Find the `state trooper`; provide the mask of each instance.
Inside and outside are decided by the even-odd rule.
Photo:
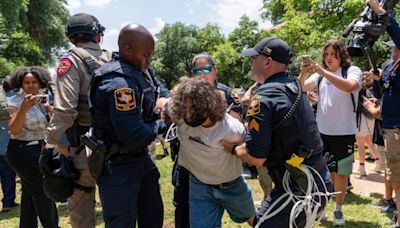
[[[266,166],[275,186],[267,198],[263,200],[261,207],[257,214],[259,221],[256,227],[289,227],[290,217],[293,201],[289,199],[285,207],[283,201],[291,198],[280,199],[287,193],[283,180],[284,175],[287,169],[295,182],[289,182],[296,192],[306,193],[305,189],[309,187],[302,179],[293,178],[292,173],[304,178],[299,166],[301,162],[314,168],[323,178],[312,177],[317,184],[311,190],[311,195],[330,190],[331,182],[330,175],[322,156],[322,142],[320,138],[313,113],[305,95],[302,93],[300,84],[294,78],[289,76],[287,70],[291,61],[292,53],[287,43],[280,39],[268,37],[262,40],[253,47],[243,51],[242,55],[251,57],[250,63],[252,79],[258,83],[251,98],[247,114],[248,130],[244,144],[234,145],[225,141],[221,141],[226,150],[248,163],[258,166]],[[294,221],[298,227],[310,227],[305,222],[314,222],[315,218],[311,221],[307,221],[303,212],[291,218],[298,217]],[[321,210],[326,206],[327,199],[319,200]],[[295,158],[295,163],[291,158]]]
[[[94,16],[83,13],[79,13],[72,16],[68,19],[65,31],[68,39],[75,47],[60,59],[57,71],[56,86],[54,97],[54,113],[50,121],[48,128],[48,134],[46,140],[45,150],[51,150],[56,147],[57,151],[67,156],[72,156],[74,165],[80,172],[80,177],[76,184],[72,194],[68,199],[68,207],[71,225],[74,228],[86,228],[95,227],[95,181],[88,171],[87,159],[85,153],[78,150],[81,146],[80,139],[80,135],[88,131],[91,123],[90,112],[88,106],[88,93],[92,76],[92,71],[103,63],[108,62],[111,58],[111,53],[102,50],[99,44],[104,33],[105,29]]]
[[[104,142],[106,150],[105,157],[106,161],[99,178],[97,179],[106,227],[135,227],[136,221],[139,227],[162,227],[163,221],[163,205],[158,181],[160,177],[160,173],[148,154],[148,146],[158,135],[166,130],[166,126],[163,121],[159,119],[159,112],[165,102],[165,98],[158,98],[163,89],[161,84],[155,76],[153,70],[149,67],[154,50],[155,42],[150,32],[143,25],[129,24],[122,29],[118,37],[119,56],[115,56],[112,62],[105,64],[97,70],[90,92],[90,101],[93,118],[93,137]]]

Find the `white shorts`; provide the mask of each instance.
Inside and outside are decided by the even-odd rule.
[[[372,136],[374,132],[374,125],[375,121],[374,118],[370,119],[365,117],[365,115],[361,115],[361,122],[356,135],[358,137],[364,137],[370,135],[372,138]]]

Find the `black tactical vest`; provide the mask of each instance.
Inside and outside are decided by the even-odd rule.
[[[155,117],[153,112],[159,92],[159,86],[156,82],[154,75],[154,71],[150,69],[145,73],[140,72],[124,62],[118,61],[113,61],[105,65],[96,71],[91,85],[90,96],[90,106],[92,117],[92,124],[94,136],[105,141],[107,144],[114,143],[122,145],[122,143],[119,143],[109,118],[107,110],[101,110],[95,106],[95,100],[96,90],[101,79],[106,74],[113,73],[132,81],[139,87],[139,95],[137,102],[141,108],[141,112],[144,122],[147,123],[154,121]]]
[[[273,128],[270,153],[267,159],[266,165],[271,174],[274,183],[281,183],[281,179],[286,170],[284,164],[286,160],[290,159],[291,155],[299,150],[301,145],[308,149],[312,150],[312,155],[302,163],[307,165],[314,166],[316,162],[321,162],[321,156],[323,148],[323,144],[317,126],[313,112],[305,94],[301,92],[301,97],[294,111],[293,115],[282,121],[284,117],[283,115],[278,122],[273,123]],[[256,95],[267,96],[273,91],[279,90],[287,95],[289,100],[293,103],[298,95],[299,89],[294,81],[286,83],[277,83],[279,82],[265,83],[257,88]],[[274,111],[274,106],[270,108]],[[275,126],[280,125],[278,128]]]

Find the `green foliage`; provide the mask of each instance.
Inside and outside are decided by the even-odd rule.
[[[172,88],[181,76],[187,75],[188,77],[191,73],[191,63],[193,56],[201,51],[199,48],[199,44],[196,38],[198,30],[197,26],[187,26],[180,22],[178,22],[171,25],[166,25],[156,36],[158,40],[157,43],[153,64],[159,77],[163,79],[168,88]]]
[[[65,6],[66,0],[15,0],[11,1],[5,0],[0,0],[0,58],[6,59],[4,66],[9,70],[19,66],[34,65],[51,65],[55,60],[58,49],[68,47],[64,33],[64,27],[69,13]]]

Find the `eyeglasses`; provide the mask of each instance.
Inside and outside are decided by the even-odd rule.
[[[203,66],[205,67],[195,68],[191,71],[196,75],[200,75],[203,71],[204,74],[209,74],[212,70],[213,66]]]

